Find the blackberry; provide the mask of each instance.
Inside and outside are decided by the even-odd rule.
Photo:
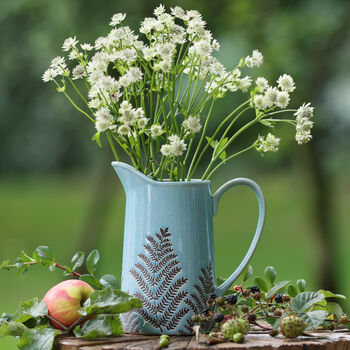
[[[234,294],[229,294],[231,295],[227,295],[225,298],[225,300],[228,304],[233,305],[237,303],[237,296]]]
[[[280,292],[279,294],[276,294],[274,299],[276,303],[283,303],[283,296]]]
[[[217,297],[217,295],[213,293],[214,294],[210,294],[208,298],[208,301],[211,301],[216,299]]]
[[[280,326],[281,331],[284,336],[291,339],[295,338],[303,334],[303,332],[306,327],[306,326],[301,318],[297,316],[287,316],[282,319]]]
[[[246,289],[242,291],[242,295],[246,298],[248,298],[250,295],[250,290]]]
[[[256,300],[260,300],[261,294],[260,292],[255,292],[253,296],[254,299]]]
[[[254,323],[255,322],[257,317],[256,318],[256,314],[252,313],[251,312],[248,316],[248,320],[250,323]]]
[[[214,322],[219,323],[223,321],[224,319],[224,315],[221,313],[216,313],[213,317]]]
[[[202,314],[205,314],[203,315],[208,316],[211,311],[211,308],[207,307],[209,308],[205,308],[202,312]]]
[[[275,309],[273,313],[275,314],[273,315],[279,317],[282,316],[282,311],[279,309],[276,309],[276,311]]]
[[[259,287],[256,286],[252,286],[248,289],[250,289],[251,293],[256,294],[254,293],[260,292],[260,291]]]

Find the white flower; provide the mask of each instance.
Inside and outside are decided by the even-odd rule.
[[[295,138],[298,144],[300,145],[309,142],[312,138],[312,134],[311,136],[310,132],[297,132]]]
[[[212,42],[212,47],[215,51],[219,51],[220,47],[220,44],[219,43],[215,38]]]
[[[182,126],[184,127],[185,131],[187,131],[192,134],[198,133],[201,129],[201,125],[200,120],[198,117],[193,116],[189,116],[188,118],[183,121]]]
[[[118,111],[121,111],[121,117],[119,117],[119,121],[123,124],[128,125],[133,125],[135,122],[135,110],[133,109],[121,109]]]
[[[162,127],[160,125],[156,124],[154,124],[153,126],[152,124],[150,131],[151,129],[151,135],[152,137],[156,137],[160,136],[163,132]]]
[[[245,65],[248,67],[255,67],[253,66],[260,67],[263,63],[263,56],[261,52],[257,50],[254,50],[252,54],[252,56],[247,56],[245,59]]]
[[[99,107],[102,105],[102,101],[98,98],[93,98],[95,99],[91,99],[88,104],[89,107],[95,109],[101,108]]]
[[[72,74],[73,78],[72,79],[74,80],[79,79],[85,76],[86,76],[86,72],[84,67],[80,64],[76,66],[73,70]]]
[[[165,73],[166,73],[170,72],[171,68],[172,62],[168,60],[162,60],[154,66],[155,71],[156,70],[160,70]]]
[[[78,59],[82,57],[82,54],[75,48],[73,48],[70,52],[68,56],[69,59],[71,60]]]
[[[181,7],[177,6],[175,8],[171,8],[171,11],[172,15],[176,17],[184,20],[185,18],[186,20],[186,13]]]
[[[58,74],[57,70],[52,68],[47,69],[44,73],[43,72],[42,79],[45,83],[46,82],[52,81]]]
[[[97,131],[102,132],[107,130],[108,129],[113,129],[116,127],[114,123],[114,119],[110,112],[110,111],[107,107],[103,107],[95,112],[96,120],[95,126],[97,130]]]
[[[61,68],[66,68],[66,65],[64,57],[60,56],[58,56],[53,59],[52,60],[50,66],[52,68],[56,68],[54,69]]]
[[[170,141],[170,145],[172,149],[172,155],[175,156],[181,156],[183,153],[187,148],[187,146],[183,140],[182,141],[178,135],[172,135],[168,138]]]
[[[273,107],[272,106],[275,102],[277,98],[278,92],[278,90],[274,87],[268,87],[265,92],[266,105],[269,107]]]
[[[93,46],[91,44],[87,43],[84,43],[80,45],[82,49],[82,50],[86,51],[90,51],[93,50]]]
[[[276,106],[281,108],[282,109],[286,108],[288,106],[290,99],[288,92],[284,91],[277,91],[277,95],[275,103]]]
[[[132,106],[128,101],[124,100],[124,102],[123,100],[120,106],[119,112],[122,113],[125,111],[131,111],[132,107]]]
[[[210,63],[209,69],[211,74],[216,74],[214,75],[222,76],[225,72],[225,67],[219,62],[217,61],[211,64]]]
[[[125,13],[118,13],[113,15],[110,22],[110,26],[115,26],[119,24],[125,19],[126,15]]]
[[[266,136],[265,140],[261,135],[258,139],[257,145],[254,147],[260,152],[266,152],[270,151],[274,152],[278,151],[278,147],[281,139],[276,137],[270,133]]]
[[[313,122],[309,119],[305,117],[303,118],[302,118],[297,121],[296,130],[298,132],[307,132],[311,130],[313,126]]]
[[[202,41],[195,42],[193,46],[191,47],[194,49],[192,49],[194,53],[200,56],[205,56],[210,55],[211,51],[212,53],[212,48],[209,42],[205,40],[200,40]]]
[[[282,91],[291,92],[295,90],[295,86],[293,78],[289,75],[285,74],[281,76],[280,76],[278,80],[277,81],[278,85],[281,89]]]
[[[120,86],[124,87],[128,87],[131,83],[130,77],[126,74],[124,75],[119,78],[118,82],[120,85]]]
[[[119,134],[123,136],[125,136],[129,135],[130,131],[130,128],[126,125],[121,125],[120,127],[119,125],[118,132]]]
[[[76,37],[72,38],[72,37],[68,38],[64,41],[64,42],[62,46],[62,47],[64,51],[68,51],[76,47],[76,46],[78,42],[78,40],[76,40]]]
[[[173,149],[171,145],[169,144],[165,144],[164,146],[163,144],[160,150],[161,153],[165,156],[172,156],[173,154]]]
[[[135,111],[135,117],[138,118],[143,118],[144,116],[144,110],[141,108],[137,108]]]
[[[260,110],[266,109],[266,107],[264,95],[258,94],[257,93],[254,97],[254,104],[257,109]]]
[[[127,75],[130,82],[130,83],[134,83],[142,79],[143,74],[140,69],[141,68],[135,67],[130,67],[127,73],[125,74]]]
[[[157,8],[155,8],[154,12],[153,12],[155,16],[159,16],[165,12],[165,8],[164,5],[160,4]]]
[[[313,106],[312,108],[310,103],[305,104],[305,102],[303,105],[298,108],[298,110],[293,114],[295,115],[297,120],[303,118],[312,118],[313,116],[314,107]]]
[[[154,48],[146,47],[143,50],[143,55],[146,61],[148,61],[152,60],[155,55],[156,57],[156,52]]]
[[[137,124],[140,129],[144,129],[147,125],[149,120],[148,118],[141,118],[137,120]]]
[[[265,91],[268,87],[268,81],[263,77],[258,77],[255,82],[257,87],[258,87],[261,92]]]
[[[251,85],[251,78],[249,76],[245,76],[245,77],[236,81],[237,88],[242,90],[244,92],[248,91],[248,90]]]

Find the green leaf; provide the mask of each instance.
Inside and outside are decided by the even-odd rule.
[[[343,314],[342,308],[341,307],[338,303],[332,302],[328,302],[327,305],[327,309],[329,314],[334,314],[339,322]]]
[[[33,256],[34,260],[37,262],[41,263],[46,266],[48,266],[52,264],[55,260],[53,253],[49,247],[45,246],[40,246],[34,251]]]
[[[239,300],[237,303],[238,306],[243,305],[250,306],[248,307],[253,307],[256,303],[254,299],[250,297],[251,298],[243,299]]]
[[[119,335],[123,333],[122,327],[119,319],[119,315],[99,315],[97,318],[89,320],[82,325],[75,328],[74,333],[77,337],[91,338],[95,338],[112,335]]]
[[[100,257],[99,253],[97,249],[95,249],[91,251],[86,260],[86,265],[87,269],[90,273],[90,274],[94,275],[95,269],[96,271],[96,266],[100,258]]]
[[[35,260],[29,256],[22,250],[20,255],[23,261],[26,262],[34,262]]]
[[[95,277],[90,275],[91,274],[84,274],[80,276],[79,279],[89,284],[95,289],[102,289],[103,287],[99,280]]]
[[[267,279],[270,283],[272,286],[276,278],[277,274],[275,268],[272,266],[267,266],[265,269],[265,275]]]
[[[227,279],[225,278],[219,277],[218,276],[216,280],[217,286],[219,286],[224,283]]]
[[[259,287],[261,291],[266,292],[268,291],[268,288],[265,281],[261,278],[259,277],[255,277],[254,280],[254,284]]]
[[[107,287],[111,287],[114,289],[120,289],[120,283],[114,275],[105,275],[101,277],[100,281],[101,285],[105,288]]]
[[[340,294],[336,294],[330,291],[322,290],[322,289],[318,291],[319,293],[323,294],[325,298],[336,298],[345,299],[345,300],[347,299],[346,296]]]
[[[96,132],[92,138],[91,140],[96,142],[100,148],[102,148],[101,139],[100,141],[100,136],[101,132]]]
[[[53,348],[54,340],[55,336],[61,332],[51,327],[43,327],[39,327],[31,329],[27,329],[23,334],[18,344],[18,348],[22,350],[50,350]]]
[[[6,336],[15,336],[13,337],[21,336],[27,328],[26,326],[21,323],[17,322],[11,322],[13,321],[9,322],[2,322],[0,326],[0,338]]]
[[[31,318],[35,318],[42,317],[48,314],[47,306],[46,305],[44,301],[41,301],[36,297],[32,299],[21,303],[18,308],[15,314],[14,315],[12,320],[17,322],[21,322],[21,323],[25,322]]]
[[[253,269],[251,265],[248,265],[245,269],[242,274],[242,282],[244,282],[248,280],[251,276],[253,273]]]
[[[8,266],[10,264],[9,260],[4,260],[1,264],[0,269],[9,269]]]
[[[272,329],[275,331],[277,331],[280,326],[281,322],[283,318],[283,316],[282,316],[276,320],[274,324]]]
[[[294,285],[290,285],[290,287],[289,285],[287,291],[289,295],[290,296],[293,298],[299,293],[297,289]]]
[[[316,292],[303,292],[299,294],[292,300],[292,306],[293,310],[297,313],[300,313],[305,311],[310,307],[315,304],[324,300],[324,295],[320,293]]]
[[[71,261],[72,269],[73,270],[75,271],[76,270],[82,266],[84,262],[85,257],[85,253],[83,252],[77,252],[73,257]]]
[[[98,290],[93,293],[85,302],[82,309],[81,314],[85,316],[86,315],[101,314],[111,314],[127,312],[133,309],[142,307],[142,304],[140,300],[129,295],[119,290],[115,290],[109,287],[102,290]]]
[[[314,311],[311,311],[306,313],[302,313],[300,316],[300,317],[304,322],[307,326],[306,330],[310,330],[318,327],[322,324],[324,320],[327,316],[327,312],[322,310],[318,310]]]
[[[272,297],[274,295],[278,293],[284,289],[291,281],[283,281],[276,283],[268,292],[265,297],[268,299]]]
[[[296,281],[297,285],[297,286],[300,292],[304,292],[306,287],[306,281],[304,279],[300,279]]]

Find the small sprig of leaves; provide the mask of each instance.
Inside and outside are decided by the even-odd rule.
[[[55,337],[60,334],[69,334],[81,337],[88,338],[122,334],[123,332],[119,318],[119,314],[142,306],[140,300],[120,291],[120,283],[114,275],[105,275],[100,278],[96,276],[96,266],[100,259],[98,250],[94,250],[85,258],[84,252],[77,252],[72,258],[70,264],[66,265],[57,262],[51,249],[46,246],[39,246],[31,256],[22,251],[15,264],[10,264],[8,260],[4,261],[0,267],[7,270],[16,269],[20,277],[32,266],[37,265],[48,267],[51,272],[57,268],[63,270],[63,275],[78,278],[90,284],[96,290],[84,303],[80,312],[82,316],[75,324],[68,328],[62,325],[63,331],[53,328],[50,323],[51,317],[44,301],[37,298],[32,299],[21,303],[14,314],[3,314],[0,318],[0,337],[7,336],[19,337],[18,348],[24,350],[40,349],[49,350],[53,348]],[[88,274],[82,274],[77,271],[85,264]],[[87,317],[87,321],[81,324]]]
[[[253,276],[253,268],[249,265],[242,275],[242,284],[233,286],[233,291],[228,290],[224,296],[219,297],[215,295],[210,296],[207,302],[208,307],[203,314],[193,316],[193,322],[200,325],[212,320],[215,326],[209,338],[210,343],[226,341],[222,326],[229,320],[236,320],[267,332],[274,336],[280,333],[286,337],[292,338],[305,333],[303,332],[318,329],[330,330],[342,328],[350,328],[349,318],[343,311],[341,307],[334,299],[347,299],[343,295],[324,290],[320,290],[316,292],[306,291],[306,282],[302,279],[297,280],[295,284],[288,280],[284,281],[276,281],[277,274],[275,268],[271,266],[266,267],[264,279],[259,276],[252,278],[254,285],[246,287],[247,281]],[[220,277],[217,282],[219,286],[225,280]],[[289,327],[295,327],[296,332],[288,332]],[[224,328],[226,333],[232,335],[235,331],[227,332],[227,324]],[[236,323],[231,321],[233,328]],[[283,326],[289,321],[288,327]]]

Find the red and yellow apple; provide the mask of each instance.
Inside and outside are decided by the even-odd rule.
[[[43,299],[47,306],[49,314],[52,318],[56,320],[66,327],[68,328],[82,317],[79,311],[81,310],[84,303],[95,290],[86,282],[79,280],[66,280],[56,285],[48,291]],[[57,329],[63,329],[59,324],[51,320],[50,321],[52,326]]]

